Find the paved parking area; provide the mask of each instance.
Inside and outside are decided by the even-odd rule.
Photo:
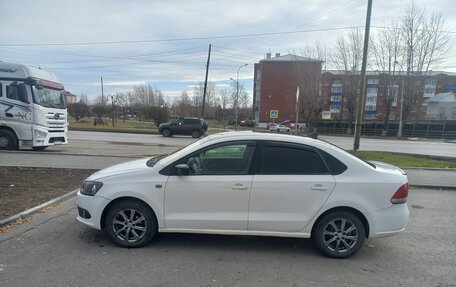
[[[50,212],[35,215],[32,221],[0,235],[0,286],[221,286],[456,286],[456,229],[453,222],[456,217],[456,191],[412,189],[409,198],[411,218],[408,230],[396,237],[368,240],[365,246],[355,257],[345,260],[328,259],[318,254],[310,240],[287,238],[171,234],[163,234],[149,246],[139,249],[124,249],[116,247],[104,237],[103,233],[84,226],[75,221],[74,199],[67,201],[61,206]]]

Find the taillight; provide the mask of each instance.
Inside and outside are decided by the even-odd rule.
[[[406,184],[402,185],[395,193],[390,200],[392,204],[398,204],[405,203],[407,200],[408,195],[409,185],[407,182]]]

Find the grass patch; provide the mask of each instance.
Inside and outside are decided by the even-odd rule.
[[[387,152],[365,151],[359,151],[351,153],[362,159],[367,160],[379,161],[391,164],[396,166],[403,167],[410,167],[433,168],[456,168],[456,161],[446,160],[439,160],[426,157],[422,156],[406,155]]]

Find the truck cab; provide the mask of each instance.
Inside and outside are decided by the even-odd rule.
[[[8,149],[12,150],[22,148],[32,148],[36,150],[42,150],[49,146],[68,143],[67,132],[68,132],[67,111],[64,99],[64,88],[52,73],[37,68],[19,64],[0,62],[0,149]]]

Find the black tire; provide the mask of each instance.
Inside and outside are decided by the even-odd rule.
[[[0,130],[0,151],[1,149],[12,150],[17,150],[18,148],[18,141],[14,133],[9,130]]]
[[[170,130],[169,129],[165,129],[164,130],[163,129],[161,133],[164,137],[168,137],[172,136],[172,134]]]
[[[38,146],[36,147],[32,147],[33,150],[37,151],[41,151],[45,150],[48,146]]]
[[[106,217],[105,226],[106,232],[113,242],[122,247],[131,248],[141,247],[149,243],[154,238],[157,233],[158,225],[155,215],[150,208],[141,202],[133,200],[125,200],[115,203],[109,210]]]
[[[193,130],[191,133],[192,137],[195,138],[199,138],[201,135],[200,131],[196,130]]]
[[[318,221],[315,231],[312,237],[321,253],[328,257],[341,259],[343,258],[347,258],[355,254],[363,245],[365,241],[365,228],[361,220],[355,215],[349,212],[339,211],[337,212],[329,213]]]
[[[276,132],[279,133],[280,133],[280,129],[277,129]]]

